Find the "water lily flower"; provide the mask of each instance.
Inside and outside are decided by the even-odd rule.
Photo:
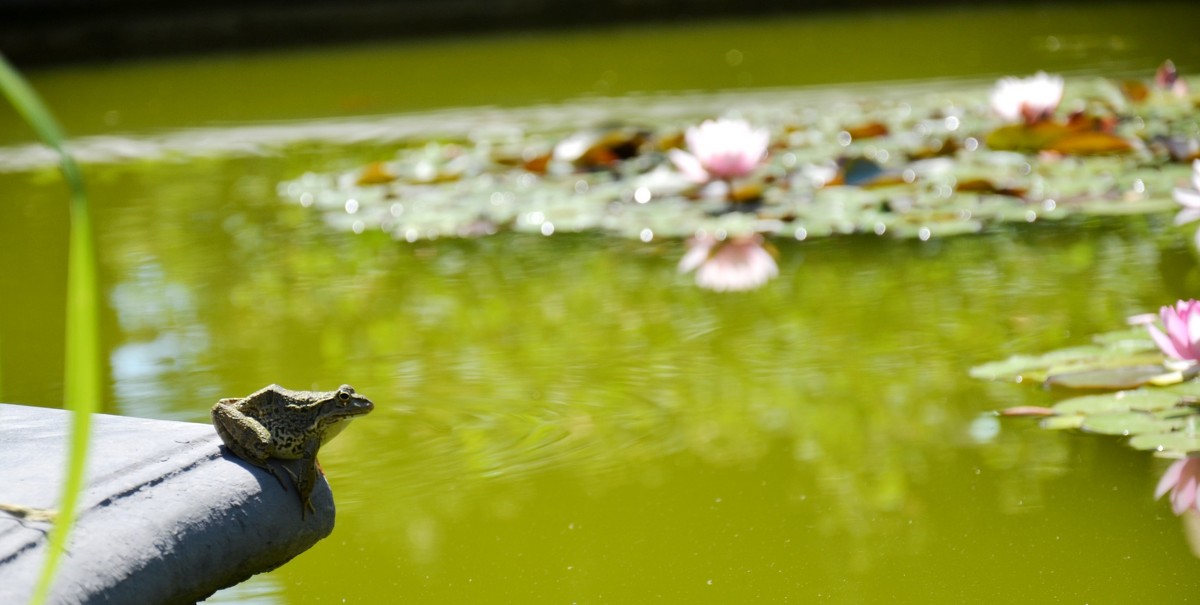
[[[1190,509],[1200,513],[1200,505],[1197,501],[1197,489],[1200,484],[1200,458],[1190,456],[1176,461],[1170,465],[1159,481],[1155,494],[1156,500],[1171,491],[1170,499],[1173,511],[1176,516],[1182,515]]]
[[[1036,75],[1026,78],[1005,77],[999,80],[991,94],[991,105],[994,111],[1007,121],[1016,122],[1021,120],[1030,125],[1047,120],[1052,116],[1062,99],[1064,86],[1063,78],[1040,71]]]
[[[688,151],[673,148],[669,153],[670,159],[685,176],[697,183],[706,183],[715,179],[727,180],[748,175],[759,166],[766,155],[770,135],[766,129],[756,129],[743,119],[706,120],[699,127],[689,127],[685,135]]]
[[[1184,207],[1174,218],[1175,225],[1180,225],[1195,221],[1200,219],[1200,159],[1193,160],[1192,188],[1186,188],[1178,187],[1174,189],[1173,196],[1176,202]],[[1196,246],[1200,249],[1200,229],[1195,236]]]
[[[1147,326],[1149,333],[1162,352],[1173,359],[1194,363],[1200,360],[1200,302],[1193,300],[1180,301],[1173,306],[1161,307],[1160,313],[1165,329],[1165,333],[1152,325]]]
[[[695,270],[697,286],[716,291],[745,291],[757,288],[778,275],[778,267],[773,255],[764,247],[762,235],[753,235],[720,240],[710,235],[698,236],[688,240],[689,250],[680,261],[678,269],[682,273]]]
[[[1189,89],[1186,81],[1180,78],[1177,70],[1174,64],[1171,60],[1167,60],[1157,69],[1154,80],[1156,88],[1164,91],[1168,91],[1177,98],[1184,99],[1189,96]]]

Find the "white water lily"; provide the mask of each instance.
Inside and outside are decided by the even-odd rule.
[[[1036,123],[1050,118],[1062,100],[1064,85],[1062,77],[1039,71],[1034,76],[1026,78],[1005,77],[999,80],[991,93],[991,105],[994,111],[1008,122],[1023,121],[1028,124]]]
[[[747,175],[757,168],[766,156],[770,135],[767,129],[756,129],[743,119],[706,120],[700,126],[687,128],[686,137],[688,151],[673,149],[669,152],[670,159],[683,174],[693,181],[702,183],[717,179],[727,180]]]

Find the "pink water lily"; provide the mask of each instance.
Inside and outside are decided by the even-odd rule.
[[[758,167],[766,156],[770,133],[765,129],[756,129],[743,119],[707,120],[697,127],[689,127],[685,135],[688,151],[677,149],[670,150],[669,157],[679,170],[693,182],[704,183],[717,179],[727,180],[748,175]]]
[[[1007,121],[1012,122],[1023,121],[1030,125],[1050,119],[1062,99],[1064,87],[1063,78],[1040,71],[1033,76],[1028,78],[1005,77],[998,81],[991,94],[991,105],[994,111]]]
[[[1173,511],[1175,515],[1179,516],[1192,509],[1200,513],[1200,505],[1197,501],[1197,490],[1200,485],[1200,458],[1192,457],[1186,457],[1171,464],[1158,483],[1155,494],[1156,499],[1160,498],[1169,491]]]
[[[1200,360],[1200,302],[1193,300],[1180,301],[1173,306],[1163,306],[1159,312],[1166,332],[1153,325],[1147,325],[1150,335],[1165,355],[1177,360],[1193,362]]]
[[[1187,82],[1180,77],[1174,64],[1171,60],[1167,60],[1157,69],[1154,80],[1155,87],[1160,90],[1169,92],[1179,99],[1186,99],[1190,94]]]
[[[679,272],[684,273],[696,270],[696,284],[703,288],[716,291],[740,291],[751,290],[761,286],[778,274],[778,267],[774,257],[764,248],[762,235],[754,235],[720,240],[708,235],[695,237],[688,241],[689,250],[679,262]]]

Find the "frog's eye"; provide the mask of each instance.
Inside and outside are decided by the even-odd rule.
[[[345,391],[339,391],[337,396],[339,401],[346,402],[350,400],[350,394]]]

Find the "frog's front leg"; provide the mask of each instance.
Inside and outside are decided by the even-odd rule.
[[[310,499],[316,483],[318,474],[318,467],[316,458],[321,442],[320,436],[315,436],[306,441],[304,445],[304,455],[300,458],[301,466],[299,476],[293,475],[293,479],[296,484],[302,505],[302,519],[308,511],[316,512],[315,508]]]
[[[286,491],[287,485],[276,470],[266,462],[270,456],[271,434],[261,423],[238,410],[234,405],[240,399],[221,399],[211,410],[213,422],[218,434],[227,447],[240,458],[271,473]]]

